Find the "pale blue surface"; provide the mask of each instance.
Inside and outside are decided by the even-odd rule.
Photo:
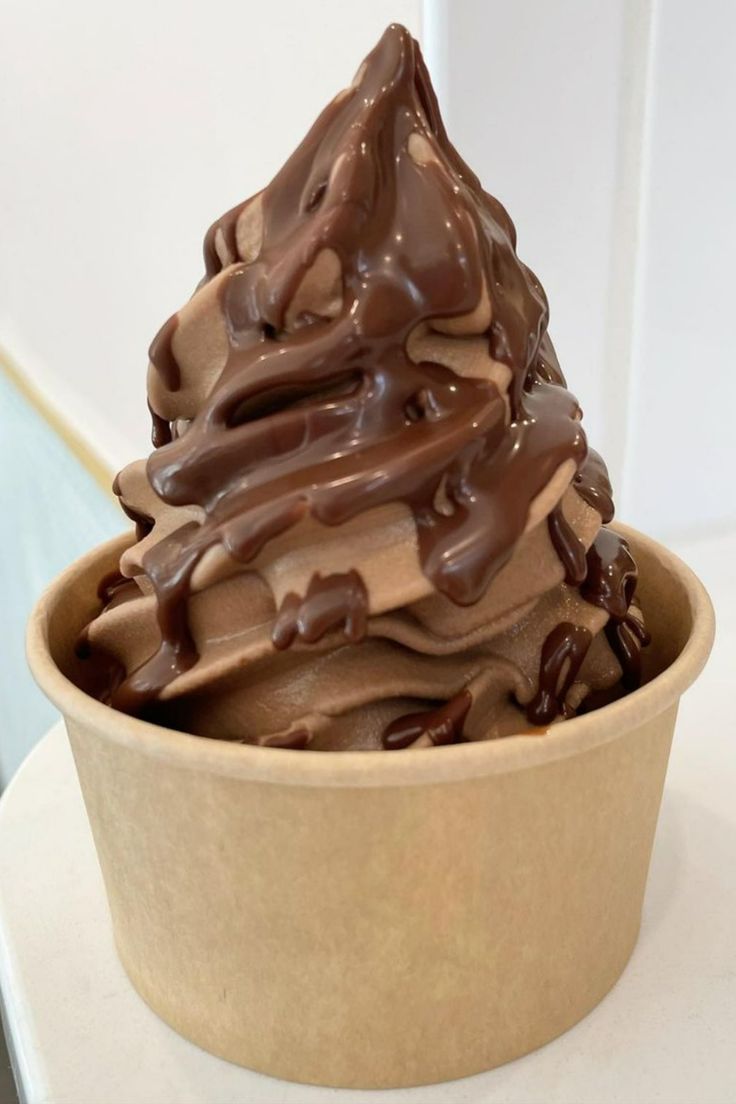
[[[0,375],[0,606],[2,613],[0,648],[0,789],[7,782],[24,757],[55,719],[56,711],[36,687],[26,666],[24,647],[25,624],[33,605],[47,583],[77,556],[129,526],[113,499],[104,492],[56,434],[3,374]]]

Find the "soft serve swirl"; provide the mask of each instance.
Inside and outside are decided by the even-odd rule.
[[[171,515],[163,526],[128,495],[124,471],[117,486],[125,510],[137,521],[141,552],[121,567],[137,590],[114,585],[107,607],[147,598],[156,620],[158,645],[138,664],[92,627],[90,643],[119,661],[105,695],[114,707],[141,714],[156,708],[204,659],[190,622],[191,596],[232,577],[253,575],[306,527],[349,532],[357,518],[374,519],[379,528],[397,503],[409,519],[421,578],[413,587],[416,600],[435,604],[422,629],[439,640],[448,607],[478,609],[531,532],[546,527],[566,581],[552,579],[553,593],[596,611],[590,628],[564,617],[536,644],[537,670],[516,698],[536,725],[575,709],[567,698],[594,639],[611,617],[609,661],[584,692],[635,678],[642,619],[632,608],[636,567],[621,537],[599,526],[614,514],[605,465],[587,446],[577,399],[567,390],[547,331],[548,305],[539,281],[517,257],[515,229],[503,207],[483,189],[447,138],[419,47],[404,28],[392,25],[365,61],[352,86],[336,97],[268,187],[218,220],[205,237],[206,274],[189,304],[165,324],[150,347],[149,396],[156,446],[144,470],[151,513]],[[383,597],[353,557],[324,574],[316,537],[308,585],[270,596],[269,661],[288,650],[367,648],[371,638],[422,652],[418,633],[384,623],[400,605]],[[470,675],[449,702],[451,739],[460,739],[473,696]],[[272,743],[311,747],[315,727],[302,723],[303,703]],[[381,737],[386,748],[437,742],[420,723],[416,739],[405,738],[399,709]],[[468,634],[452,629],[452,655],[491,641],[469,613]],[[428,699],[408,686],[394,701]],[[578,501],[577,528],[563,504]],[[532,595],[516,609],[527,617]],[[229,736],[262,742],[258,733]],[[403,619],[417,618],[410,600]]]

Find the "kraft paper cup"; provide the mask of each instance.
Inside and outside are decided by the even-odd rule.
[[[681,561],[651,540],[625,529],[640,564],[642,602],[653,635],[647,685],[622,700],[554,728],[549,734],[406,752],[325,753],[257,748],[186,735],[122,715],[90,698],[75,686],[73,645],[80,629],[97,610],[96,583],[116,563],[126,540],[111,541],[71,566],[40,599],[29,628],[29,660],[38,683],[64,715],[105,882],[119,957],[139,995],[175,1030],[218,1056],[281,1078],[333,1086],[396,1087],[443,1081],[486,1070],[539,1047],[577,1022],[598,1003],[622,973],[637,939],[649,862],[679,697],[705,664],[715,630],[711,605],[701,584]]]

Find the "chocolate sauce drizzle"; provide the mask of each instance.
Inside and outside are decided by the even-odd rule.
[[[611,618],[619,622],[624,620],[634,597],[638,576],[636,563],[624,538],[612,530],[602,527],[599,531],[587,554],[587,567],[586,578],[580,589],[581,596],[591,603],[605,610]]]
[[[601,528],[587,554],[587,574],[580,593],[587,601],[604,609],[610,615],[605,630],[608,641],[622,668],[622,686],[628,690],[637,689],[641,680],[641,649],[650,642],[650,636],[644,627],[640,612],[638,617],[633,611],[637,609],[635,599],[638,574],[636,563],[625,539],[611,530]]]
[[[401,716],[388,725],[383,734],[382,741],[385,750],[395,750],[407,748],[421,739],[428,739],[431,745],[438,746],[463,742],[463,725],[473,701],[471,693],[465,689],[448,701],[431,710],[417,712]]]
[[[626,690],[636,689],[641,683],[641,649],[651,641],[635,601],[638,573],[636,564],[625,539],[612,530],[601,527],[585,558],[585,570],[579,594],[588,602],[603,609],[609,616],[605,631],[608,642],[622,669],[621,685]],[[540,666],[539,691],[526,710],[527,717],[535,725],[549,724],[560,712],[567,716],[565,697],[580,669],[592,639],[589,630],[564,621],[549,634],[543,645]],[[563,666],[569,660],[563,680],[561,674]]]
[[[614,517],[614,507],[612,489],[606,466],[601,456],[594,450],[589,448],[586,457],[574,478],[573,485],[578,494],[593,508],[600,514],[604,524],[608,524]]]
[[[548,515],[547,523],[551,540],[565,570],[565,582],[576,587],[586,578],[587,570],[585,546],[565,518],[560,502]],[[573,485],[578,494],[601,515],[604,524],[610,522],[614,515],[614,509],[611,486],[606,466],[599,454],[589,448],[587,454],[573,480]]]
[[[547,637],[542,648],[538,692],[526,708],[527,717],[532,724],[540,726],[550,724],[559,713],[566,714],[565,698],[579,671],[592,641],[592,634],[587,628],[569,622],[560,622]]]
[[[152,423],[151,432],[151,440],[155,450],[171,442],[173,438],[172,430],[170,422],[156,413],[148,400],[148,408]]]
[[[610,617],[605,629],[607,639],[622,668],[621,684],[626,690],[636,689],[641,683],[641,649],[651,640],[640,619],[631,612],[638,576],[636,564],[625,540],[613,531],[602,527],[588,551],[567,521],[560,502],[547,516],[550,539],[565,569],[565,583],[579,587],[581,596],[587,601],[604,609]],[[539,691],[526,710],[528,719],[535,725],[549,724],[559,713],[566,714],[565,696],[578,672],[590,645],[590,632],[564,621],[550,633],[543,646],[540,664]],[[612,491],[605,463],[597,452],[591,449],[574,477],[573,485],[578,494],[601,515],[604,525],[612,520],[614,513]],[[563,664],[567,664],[564,680],[560,681],[560,673]]]
[[[570,585],[578,586],[586,576],[586,550],[584,545],[564,516],[561,504],[559,503],[548,515],[547,522],[551,541],[561,561],[565,571],[565,582]]]
[[[343,626],[346,639],[355,644],[364,637],[367,628],[368,606],[368,594],[360,574],[354,570],[345,573],[333,573],[323,578],[318,572],[313,575],[303,599],[293,592],[286,595],[279,610],[272,632],[272,642],[279,651],[288,648],[297,638],[306,643],[316,643],[329,631]]]
[[[641,685],[642,662],[641,649],[651,642],[651,636],[645,628],[642,621],[629,613],[622,622],[609,621],[605,627],[606,637],[622,668],[621,686],[628,691],[636,689]]]

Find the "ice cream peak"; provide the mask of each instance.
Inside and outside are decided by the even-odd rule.
[[[163,694],[203,658],[190,626],[190,596],[208,585],[286,555],[290,534],[312,529],[314,560],[308,586],[279,595],[270,630],[270,650],[317,643],[335,631],[356,648],[364,634],[381,635],[374,619],[404,604],[366,583],[371,561],[356,563],[355,546],[323,576],[319,544],[328,528],[352,533],[359,518],[388,531],[407,514],[421,577],[405,594],[406,605],[436,595],[435,615],[447,619],[442,603],[479,609],[494,580],[544,520],[567,584],[615,621],[612,643],[634,665],[638,634],[627,622],[633,591],[619,537],[599,549],[594,531],[614,514],[605,465],[586,445],[578,402],[567,389],[547,333],[548,307],[542,286],[516,255],[515,229],[502,205],[484,190],[448,140],[419,47],[403,27],[390,26],[349,87],[334,99],[269,186],[216,221],[205,238],[206,274],[190,302],[161,328],[150,350],[149,395],[155,450],[147,462],[146,481],[155,500],[149,513],[117,487],[143,543],[122,572],[138,576],[144,597],[153,595],[160,643],[142,663],[125,663],[125,677],[112,695],[113,705],[135,712]],[[543,650],[533,715],[541,724],[572,686],[599,627],[561,622]],[[443,711],[438,729],[455,732],[470,707],[458,688],[460,706]],[[408,727],[391,723],[385,746],[401,746]],[[572,523],[571,502],[584,503]],[[150,515],[169,513],[167,525]]]

